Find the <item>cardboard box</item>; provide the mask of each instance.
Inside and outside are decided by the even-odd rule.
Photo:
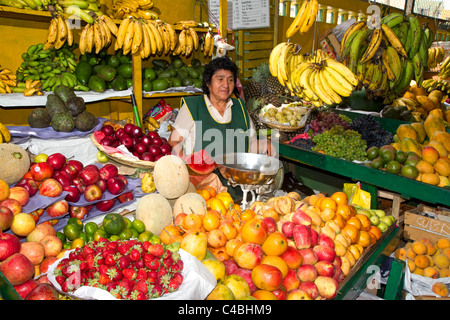
[[[415,241],[425,237],[433,241],[436,241],[442,238],[450,238],[450,211],[423,205],[420,205],[416,208],[405,212],[404,238]]]

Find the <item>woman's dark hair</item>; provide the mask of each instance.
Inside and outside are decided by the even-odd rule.
[[[234,93],[239,97],[238,89],[237,91],[236,85],[238,69],[235,63],[227,56],[223,56],[212,60],[210,63],[205,66],[203,74],[203,80],[202,87],[203,93],[209,97],[210,92],[208,86],[211,83],[213,75],[219,70],[226,70],[230,71],[233,75],[235,87],[234,88]]]

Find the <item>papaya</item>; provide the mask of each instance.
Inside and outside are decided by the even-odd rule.
[[[419,155],[421,154],[421,147],[417,141],[411,138],[404,138],[402,141],[402,150],[406,152],[410,151],[414,152]]]
[[[449,151],[450,153],[450,133],[449,133],[445,131],[435,131],[431,137],[430,140],[432,141],[436,141],[440,142],[444,146],[448,153]]]
[[[445,117],[446,121],[450,123],[450,109],[446,111],[445,112]]]
[[[416,98],[420,105],[428,112],[436,108],[437,106],[435,101],[426,96],[418,95],[420,96],[416,96]]]
[[[424,128],[426,132],[429,139],[433,136],[435,132],[441,131],[445,132],[446,130],[445,125],[443,119],[439,117],[434,114],[429,114],[424,122]]]
[[[433,114],[443,119],[444,114],[443,113],[442,109],[434,109],[430,111],[429,114]]]
[[[419,141],[418,133],[417,132],[411,124],[406,124],[406,123],[398,126],[396,133],[401,142],[406,138],[414,139],[413,140],[417,142]]]
[[[419,143],[423,143],[425,140],[427,136],[426,132],[422,123],[420,122],[415,122],[411,123],[411,125],[415,130],[417,132],[418,138],[417,142]]]

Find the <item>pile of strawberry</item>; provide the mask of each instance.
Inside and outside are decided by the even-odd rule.
[[[182,272],[183,263],[177,250],[170,250],[163,244],[152,244],[147,241],[140,241],[133,239],[112,241],[102,238],[98,241],[92,241],[83,246],[69,253],[68,257],[61,260],[54,271],[55,279],[59,284],[63,292],[72,293],[81,286],[88,286],[100,288],[106,290],[118,299],[139,300],[153,299],[177,290],[183,280]]]

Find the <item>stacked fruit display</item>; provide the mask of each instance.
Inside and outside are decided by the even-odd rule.
[[[306,299],[335,298],[338,285],[351,270],[363,253],[366,248],[375,243],[394,221],[382,211],[372,211],[347,204],[347,195],[339,191],[328,197],[323,194],[313,195],[303,199],[295,192],[282,196],[272,198],[265,202],[256,201],[245,211],[236,206],[228,193],[217,193],[212,187],[196,190],[206,201],[207,205],[205,213],[192,209],[193,205],[175,215],[174,223],[167,226],[161,231],[161,240],[165,243],[180,242],[180,247],[197,257],[215,276],[219,283],[206,299]],[[373,215],[380,218],[373,218],[369,218]]]
[[[316,106],[338,104],[342,103],[342,97],[348,97],[359,82],[353,72],[343,64],[333,59],[328,57],[326,53],[320,49],[315,52],[314,57],[306,57],[300,54],[298,45],[288,42],[282,42],[275,46],[270,55],[269,60],[269,66],[272,76],[277,77],[279,82],[290,90],[292,94],[300,97]]]
[[[399,248],[395,251],[394,256],[398,259],[406,261],[410,272],[417,275],[432,279],[447,278],[450,276],[449,268],[450,262],[450,242],[448,238],[442,238],[436,241],[433,241],[425,237],[419,240],[407,243],[406,246]],[[431,291],[441,297],[448,297],[449,291],[445,283],[436,280],[431,286]]]
[[[98,142],[103,146],[116,148],[122,145],[123,146],[136,157],[145,161],[156,161],[165,155],[170,154],[172,150],[172,148],[165,138],[160,137],[156,131],[152,131],[145,134],[141,127],[128,123],[123,126],[123,128],[119,128],[116,130],[110,125],[106,125],[101,128],[101,132],[97,138]]]
[[[418,18],[412,15],[405,17],[401,14],[393,13],[382,18],[380,28],[370,29],[365,21],[357,21],[347,30],[341,42],[341,50],[340,55],[343,62],[357,75],[360,85],[365,87],[368,97],[383,97],[385,102],[390,102],[406,90],[413,79],[421,86],[423,79],[424,70],[428,65],[428,50],[433,40],[429,27],[422,29]]]
[[[435,68],[443,61],[445,56],[445,52],[443,47],[432,47],[428,49],[428,68],[431,69]]]

